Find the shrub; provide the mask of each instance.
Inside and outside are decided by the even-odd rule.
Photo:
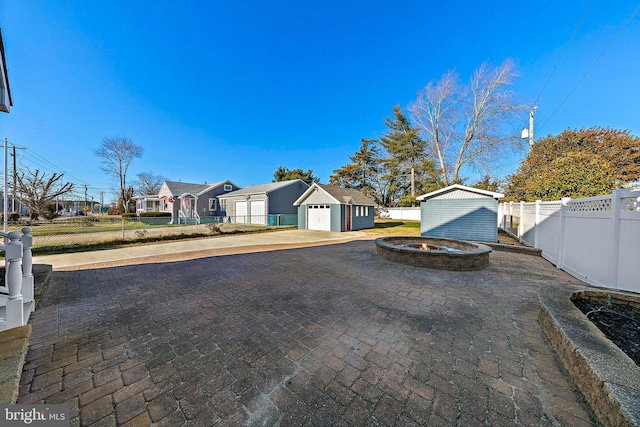
[[[11,222],[16,222],[20,221],[20,218],[21,216],[19,212],[12,211],[14,212],[9,212],[8,217],[8,221]],[[4,220],[4,215],[1,211],[0,213],[0,221],[3,222]]]
[[[100,221],[96,218],[86,216],[82,218],[80,224],[84,227],[92,227],[94,226],[94,222],[96,222]]]
[[[209,229],[211,235],[218,235],[222,234],[222,230],[221,229],[220,224],[211,222],[213,223],[209,223],[205,226]]]
[[[139,215],[139,217],[170,217],[172,216],[171,212],[141,212]]]
[[[56,205],[51,203],[46,205],[43,213],[41,214],[48,220],[52,220],[58,217],[59,217],[58,211]]]
[[[148,231],[146,230],[139,230],[135,231],[137,238],[141,239],[145,239],[148,235]]]
[[[137,218],[137,214],[133,213],[123,213],[121,214],[122,218]]]

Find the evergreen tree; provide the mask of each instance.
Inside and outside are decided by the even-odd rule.
[[[345,188],[354,188],[359,190],[372,199],[379,205],[387,205],[388,199],[385,182],[383,182],[381,173],[382,165],[379,155],[378,141],[374,139],[366,139],[362,138],[360,148],[351,156],[349,156],[350,162],[338,169],[334,170],[334,174],[328,179],[330,184],[339,186]]]
[[[289,170],[287,167],[279,166],[274,173],[274,178],[273,182],[278,182],[291,180],[300,179],[309,185],[313,183],[319,182],[319,178],[313,175],[313,170],[303,171],[301,168]]]
[[[428,159],[427,144],[421,137],[417,128],[412,127],[408,119],[397,104],[393,109],[394,117],[385,119],[384,124],[390,129],[380,138],[381,146],[385,149],[386,157],[384,161],[386,174],[384,178],[388,181],[392,198],[396,203],[407,204],[407,200],[415,202],[415,196],[432,191],[440,187],[438,175],[434,162]]]

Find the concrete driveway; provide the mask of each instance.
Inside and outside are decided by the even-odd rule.
[[[376,257],[373,241],[354,241],[345,243],[295,249],[220,256],[184,261],[55,272],[39,308],[32,318],[33,332],[20,389],[19,403],[69,403],[73,425],[178,426],[182,425],[347,426],[376,425],[516,426],[592,426],[591,416],[558,364],[538,324],[536,291],[541,283],[581,283],[539,257],[493,251],[489,268],[480,272],[446,272],[400,265]]]

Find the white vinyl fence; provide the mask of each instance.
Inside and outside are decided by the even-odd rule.
[[[567,198],[560,201],[525,203],[500,203],[498,217],[499,227],[518,238],[522,243],[541,249],[543,257],[574,276],[592,285],[640,293],[640,277],[638,265],[640,258],[640,193],[621,189],[608,195],[574,200]]]
[[[421,218],[421,207],[386,207],[381,209],[380,214],[380,218],[387,218],[401,220],[415,220],[419,221]]]

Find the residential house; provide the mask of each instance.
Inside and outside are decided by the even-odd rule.
[[[370,228],[374,228],[375,203],[369,198],[356,189],[352,189],[314,183],[293,204],[298,207],[298,229],[304,229],[342,232]]]
[[[219,198],[232,222],[272,225],[288,225],[280,222],[278,216],[289,215],[286,219],[292,226],[296,224],[295,215],[298,209],[292,205],[308,187],[304,181],[298,179],[250,186],[225,194]]]
[[[220,205],[219,196],[232,192],[240,188],[229,180],[207,184],[209,183],[199,184],[171,181],[164,181],[158,194],[158,212],[172,212],[172,223],[199,223],[203,217],[223,217],[227,215],[224,207]]]

